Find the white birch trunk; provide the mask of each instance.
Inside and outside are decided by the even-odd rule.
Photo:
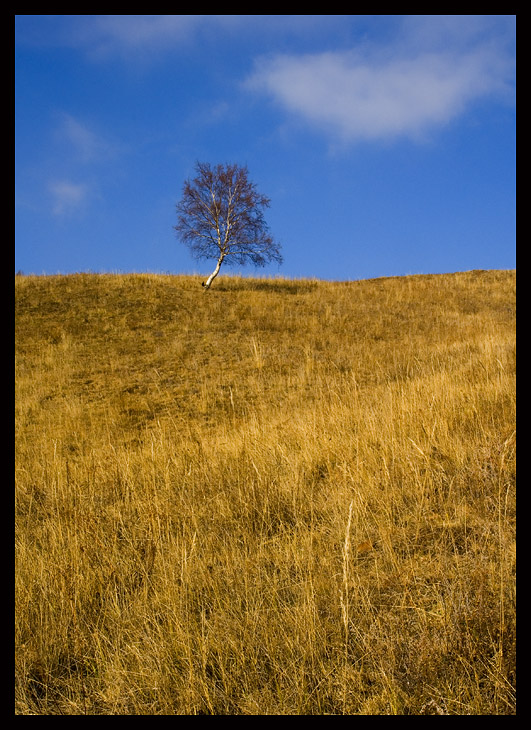
[[[218,274],[220,270],[222,262],[223,262],[224,256],[222,255],[219,259],[216,266],[215,270],[212,273],[208,278],[206,282],[203,283],[203,286],[207,289],[209,289],[213,280]]]

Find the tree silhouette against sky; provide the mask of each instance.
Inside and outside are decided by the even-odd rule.
[[[182,199],[177,205],[178,222],[175,228],[179,237],[189,248],[193,256],[198,259],[217,259],[216,267],[203,285],[208,290],[224,262],[229,265],[244,265],[248,263],[261,267],[272,261],[282,262],[279,244],[271,237],[263,212],[270,204],[270,199],[258,192],[255,185],[249,180],[247,167],[233,164],[211,166],[207,163],[197,162],[195,168],[197,177],[184,183]]]

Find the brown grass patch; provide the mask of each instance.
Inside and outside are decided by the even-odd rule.
[[[208,294],[200,288],[200,278],[146,275],[16,276],[16,710],[17,714],[514,714],[515,708],[515,272],[488,271],[338,283],[224,277]]]

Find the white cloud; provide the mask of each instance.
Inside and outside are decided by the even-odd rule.
[[[415,23],[407,15],[410,34],[387,46],[365,46],[362,52],[357,50],[299,55],[279,55],[259,60],[252,75],[246,80],[246,87],[268,94],[287,111],[344,141],[387,139],[400,136],[417,137],[456,118],[474,101],[491,95],[512,95],[513,59],[501,43],[479,35],[477,24],[471,24],[468,31],[461,25],[458,33],[451,33],[456,20],[443,23],[446,49],[441,48],[441,36],[433,32],[430,45],[432,50],[427,49],[426,34],[419,32],[420,26],[432,25],[422,17]]]
[[[90,191],[89,186],[83,183],[76,183],[66,180],[51,181],[48,185],[48,190],[52,198],[52,211],[54,215],[60,217],[71,214],[76,211],[84,204],[88,197]]]
[[[243,85],[269,96],[291,114],[332,135],[334,140],[354,141],[395,138],[399,136],[420,137],[458,117],[475,101],[496,95],[513,97],[515,16],[453,15],[354,16],[203,15],[90,15],[86,16],[40,16],[39,26],[45,20],[46,34],[41,30],[41,42],[58,43],[85,50],[92,59],[109,60],[119,57],[128,63],[163,59],[177,49],[203,49],[207,64],[210,44],[221,43],[228,51],[243,38],[252,47],[251,37],[274,49],[277,42],[281,47],[317,48],[320,52],[279,54],[258,59],[254,71]],[[88,127],[70,118],[64,125],[65,135],[87,159],[103,151],[103,144]],[[31,16],[17,16],[24,19],[20,23],[19,36],[27,39],[33,37]]]

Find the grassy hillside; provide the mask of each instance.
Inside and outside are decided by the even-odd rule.
[[[49,277],[16,277],[16,713],[26,714],[514,714],[515,703],[515,273],[507,271],[478,271],[340,283],[221,277],[207,294],[197,278],[149,275],[80,275]]]

